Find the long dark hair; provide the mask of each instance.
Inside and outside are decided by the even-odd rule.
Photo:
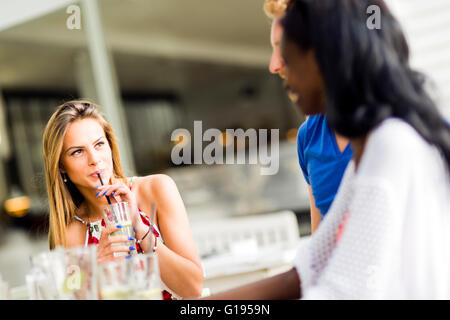
[[[313,49],[325,83],[327,99],[327,117],[330,125],[339,133],[350,138],[363,136],[388,117],[397,117],[407,122],[428,142],[436,146],[444,157],[448,168],[450,168],[450,127],[445,121],[432,99],[426,91],[426,79],[424,75],[411,69],[409,62],[409,47],[399,23],[389,10],[383,0],[291,0],[281,24],[283,26],[285,39],[292,41],[302,50]],[[370,16],[366,10],[373,5],[380,9],[381,28],[369,28],[367,21]]]

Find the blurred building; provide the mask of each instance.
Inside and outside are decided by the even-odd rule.
[[[4,223],[22,225],[26,228],[37,228],[36,232],[45,232],[45,218],[48,211],[42,155],[42,133],[51,113],[64,101],[79,98],[88,98],[100,104],[118,136],[127,175],[144,175],[161,172],[169,174],[177,183],[191,218],[255,214],[286,209],[306,214],[309,206],[307,191],[297,161],[295,138],[297,128],[304,119],[294,108],[286,95],[280,78],[267,72],[271,51],[269,38],[270,22],[263,12],[261,0],[227,2],[227,6],[220,6],[214,1],[188,1],[147,0],[43,1],[6,1],[3,13],[8,16],[0,27],[0,85],[4,126],[2,133],[2,168],[5,176],[0,195],[2,203],[13,196],[26,195],[30,200],[30,208],[25,216],[12,218],[3,212]],[[173,130],[184,127],[192,133],[194,121],[202,121],[203,129],[280,129],[280,170],[276,176],[256,177],[257,165],[229,165],[217,166],[195,165],[182,167],[174,166],[170,157],[174,145],[170,138]],[[100,66],[99,57],[106,57],[107,63]],[[76,25],[77,7],[82,24]]]

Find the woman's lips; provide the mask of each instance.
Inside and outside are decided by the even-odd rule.
[[[91,174],[90,173],[90,177],[98,178],[98,174],[103,175],[105,170],[104,169],[100,169],[102,170],[99,170]]]

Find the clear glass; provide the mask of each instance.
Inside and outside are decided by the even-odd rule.
[[[32,268],[29,272],[25,277],[27,290],[28,292],[28,298],[31,300],[41,300],[39,297],[39,292],[37,274],[36,276],[35,271],[37,270]]]
[[[162,300],[162,283],[160,277],[158,258],[156,253],[150,252],[152,253],[140,254],[133,256],[130,260],[133,267],[132,280],[134,288],[133,293],[133,299],[140,300]]]
[[[94,300],[98,299],[98,294],[97,247],[94,245],[68,248],[58,247],[54,250],[42,252],[31,256],[31,270],[26,276],[26,283],[30,300]]]
[[[61,290],[66,294],[73,294],[75,300],[98,300],[98,290],[99,284],[98,280],[97,259],[97,245],[90,245],[86,246],[73,247],[65,249],[66,272],[66,276]]]
[[[130,259],[120,259],[122,260],[111,261],[100,265],[99,275],[100,281],[100,295],[102,300],[125,300],[132,299],[133,295],[132,270],[132,264],[130,263]]]
[[[51,251],[41,252],[31,256],[31,270],[27,277],[27,283],[29,287],[30,295],[30,299],[43,300],[55,300],[59,299],[68,300],[73,299],[73,294],[65,292],[64,293],[63,286],[66,276],[66,266],[64,248],[59,247]]]
[[[131,218],[129,212],[129,207],[128,202],[120,202],[116,203],[112,203],[103,209],[105,220],[106,226],[113,225],[121,225],[122,228],[110,234],[114,236],[117,235],[122,235],[127,237],[135,237],[135,232],[134,234]],[[115,253],[114,256],[121,256],[134,255],[138,252],[135,250],[131,250],[127,253],[125,252]],[[124,245],[136,248],[135,240],[130,240],[123,243],[113,244],[116,245]]]
[[[38,267],[33,267],[26,276],[26,284],[28,292],[28,296],[30,300],[59,300],[63,298],[58,290],[57,285],[55,281],[50,272],[47,272],[42,269]],[[69,296],[65,298],[70,299]]]

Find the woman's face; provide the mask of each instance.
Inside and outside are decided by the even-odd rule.
[[[97,120],[89,118],[73,122],[69,126],[64,137],[61,158],[62,172],[67,174],[70,179],[79,189],[86,188],[92,188],[101,184],[97,174],[100,173],[104,184],[108,183],[112,175],[113,170],[112,155],[111,149],[102,127]]]
[[[284,38],[281,45],[281,54],[283,59],[286,74],[285,85],[286,89],[298,98],[294,101],[304,115],[324,114],[326,110],[326,99],[325,88],[322,76],[317,63],[314,52],[311,50],[303,51],[293,42]]]

